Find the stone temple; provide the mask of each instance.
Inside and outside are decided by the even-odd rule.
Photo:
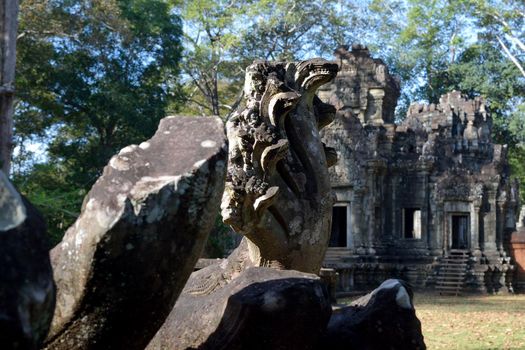
[[[510,233],[515,230],[519,205],[517,184],[510,179],[505,146],[493,143],[491,137],[492,119],[482,98],[469,99],[455,91],[442,96],[438,104],[423,105],[415,103],[410,106],[406,118],[400,123],[395,122],[394,113],[400,92],[399,83],[381,60],[372,58],[367,48],[356,44],[350,51],[343,46],[334,53],[341,70],[334,80],[320,89],[319,97],[337,108],[335,121],[323,131],[324,142],[338,151],[339,162],[330,169],[331,182],[337,198],[333,211],[332,234],[324,265],[339,272],[338,292],[367,289],[390,277],[403,278],[416,287],[435,288],[444,292],[503,292],[512,290],[513,265],[510,258],[508,245]]]

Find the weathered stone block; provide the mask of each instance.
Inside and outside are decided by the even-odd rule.
[[[331,311],[329,296],[324,285],[316,276],[289,270],[278,270],[260,267],[251,267],[242,272],[237,278],[224,286],[225,280],[216,279],[205,288],[205,280],[193,278],[185,288],[175,307],[163,326],[149,345],[147,350],[174,349],[268,349],[312,349],[318,340],[328,321]],[[217,266],[211,266],[195,273],[201,276],[217,276],[216,272],[212,274],[207,269],[221,269]]]
[[[139,145],[128,146],[111,159],[101,176],[85,198],[80,217],[67,232],[62,242],[51,252],[58,292],[56,309],[51,332],[47,342],[47,349],[143,349],[168,315],[202,251],[217,214],[224,185],[227,149],[223,124],[220,119],[208,117],[168,117],[162,120],[154,137]]]
[[[51,321],[55,304],[55,289],[49,255],[49,249],[44,220],[34,207],[14,189],[4,174],[0,170],[0,349],[39,349],[47,334]]]
[[[411,289],[401,280],[389,279],[383,283],[376,289],[367,295],[355,301],[349,306],[334,312],[328,325],[327,330],[318,349],[357,349],[361,350],[384,349],[394,349],[405,350],[426,348],[421,330],[421,324],[416,315],[412,300],[413,296]]]

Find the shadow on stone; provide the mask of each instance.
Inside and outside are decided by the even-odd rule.
[[[0,344],[0,349],[39,349],[46,336],[49,329],[55,305],[55,288],[48,250],[49,246],[45,223],[42,217],[34,207],[24,198],[19,195],[0,170]]]
[[[167,320],[150,344],[147,349],[312,349],[328,323],[331,311],[331,306],[326,288],[316,276],[288,270],[284,271],[260,267],[252,267],[247,269],[228,284],[207,294],[200,294],[196,290],[190,291],[187,286]]]
[[[318,349],[373,350],[378,349],[419,350],[426,349],[421,329],[421,324],[416,315],[412,300],[413,296],[411,288],[402,280],[389,279],[381,284],[377,289],[350,304],[350,306],[334,311],[326,332]]]
[[[46,345],[48,349],[143,349],[168,315],[202,251],[215,219],[223,189],[226,166],[227,145],[222,120],[211,117],[169,117],[162,120],[153,138],[139,145],[128,146],[111,159],[101,176],[85,198],[80,217],[68,231],[63,240],[51,253],[57,287],[57,305],[50,334]]]
[[[327,323],[330,312],[327,303],[319,303],[319,296],[313,286],[313,281],[299,278],[288,278],[285,279],[254,283],[233,295],[228,300],[224,315],[217,329],[200,348],[205,349],[289,349],[297,348],[304,349],[310,349],[320,335],[323,325]],[[323,298],[327,298],[327,295],[323,294]]]

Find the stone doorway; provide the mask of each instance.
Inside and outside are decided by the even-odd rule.
[[[468,237],[469,233],[469,226],[470,219],[469,214],[452,214],[452,240],[451,249],[469,249],[469,241]]]
[[[346,206],[334,206],[333,208],[331,233],[329,245],[331,247],[347,247],[347,213]]]

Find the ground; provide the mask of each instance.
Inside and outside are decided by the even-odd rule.
[[[444,297],[434,294],[416,294],[414,301],[418,318],[421,320],[423,332],[428,349],[525,349],[525,295],[513,295]]]
[[[453,350],[477,350],[502,349],[525,350],[525,295],[511,295],[447,296],[442,296],[438,294],[422,293],[416,293],[414,300],[417,315],[421,322],[423,333],[428,350],[442,349]],[[347,303],[356,298],[337,300],[343,303]]]

